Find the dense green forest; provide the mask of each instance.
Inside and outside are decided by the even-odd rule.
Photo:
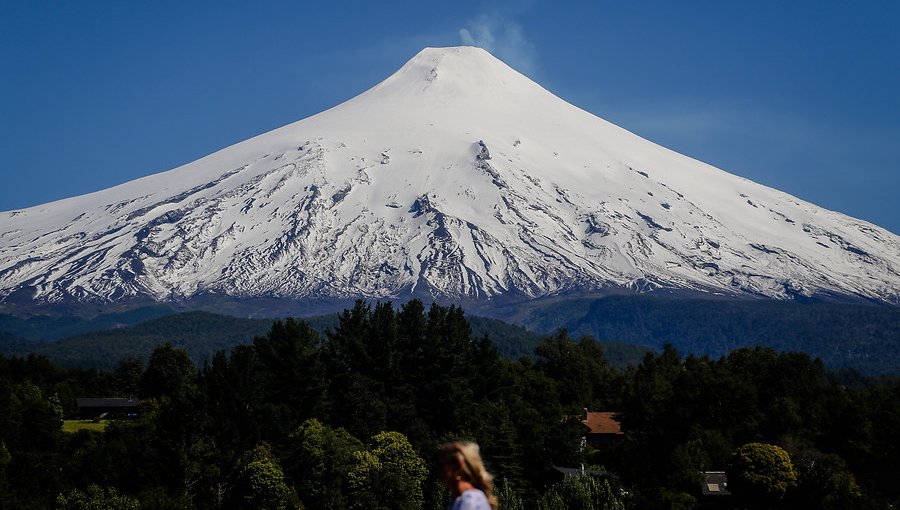
[[[673,346],[645,354],[641,362],[621,371],[611,365],[602,345],[591,338],[572,338],[563,330],[540,339],[531,355],[512,360],[501,355],[489,335],[476,335],[460,307],[425,306],[414,299],[398,309],[387,303],[362,303],[340,314],[324,334],[302,320],[275,321],[251,343],[220,350],[198,367],[186,350],[167,344],[156,346],[145,359],[122,358],[111,371],[59,367],[40,355],[0,358],[0,508],[287,508],[444,509],[450,497],[436,482],[434,456],[441,443],[454,438],[475,439],[496,479],[502,509],[603,508],[700,508],[708,503],[700,494],[701,472],[726,469],[734,483],[734,505],[757,508],[883,508],[900,503],[895,485],[884,482],[900,469],[900,381],[871,378],[849,370],[828,373],[822,362],[800,353],[779,353],[767,348],[739,348],[718,359],[680,355]],[[140,416],[72,431],[63,420],[76,414],[76,397],[140,396]],[[578,418],[584,409],[618,411],[625,437],[619,443],[597,449],[581,444],[585,431]],[[590,474],[564,477],[553,466],[583,467]]]

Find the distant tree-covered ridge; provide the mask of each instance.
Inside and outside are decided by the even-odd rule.
[[[487,336],[476,336],[460,307],[425,306],[415,299],[396,309],[390,303],[358,304],[340,314],[324,336],[304,320],[277,321],[250,343],[217,352],[198,367],[185,350],[168,343],[156,346],[145,360],[121,359],[113,372],[60,367],[39,356],[0,357],[0,501],[0,508],[38,509],[88,504],[144,508],[400,508],[442,510],[448,506],[448,493],[438,485],[434,459],[441,444],[452,438],[478,441],[505,509],[610,508],[649,509],[704,507],[700,486],[703,471],[726,470],[736,478],[740,501],[793,508],[882,508],[900,503],[897,484],[890,483],[890,473],[900,471],[900,380],[869,378],[851,371],[831,375],[820,361],[801,353],[779,353],[769,348],[740,348],[720,358],[682,355],[670,345],[622,371],[610,365],[602,345],[588,337],[572,338],[563,330],[542,338],[531,357],[503,358]],[[137,419],[110,421],[104,431],[63,432],[62,422],[76,413],[77,396],[127,396],[136,391],[142,400]],[[624,432],[617,442],[594,448],[581,442],[586,432],[580,420],[585,409],[613,411]],[[567,479],[556,467],[580,468],[586,473]]]
[[[262,335],[270,329],[275,320],[241,318],[198,311],[168,315],[131,326],[80,334],[54,342],[34,343],[21,340],[7,344],[6,353],[23,356],[32,353],[42,355],[63,366],[83,368],[114,369],[117,360],[126,357],[146,359],[155,347],[166,341],[186,350],[192,359],[199,364],[209,359],[216,351],[251,342],[254,337]],[[496,319],[468,316],[468,320],[476,336],[488,335],[502,356],[513,358],[531,354],[544,336]],[[620,369],[638,362],[649,349],[620,342],[605,343],[611,362]],[[338,324],[338,314],[303,318],[321,335]]]
[[[254,337],[262,335],[272,327],[273,319],[244,319],[204,312],[194,311],[160,317],[131,326],[80,334],[60,340],[32,346],[26,351],[18,354],[33,353],[46,356],[55,362],[67,367],[96,368],[107,370],[113,369],[118,359],[125,357],[134,357],[146,361],[154,348],[163,343],[168,342],[187,351],[190,357],[199,364],[208,359],[216,351],[251,342]]]
[[[131,325],[177,313],[174,309],[166,305],[159,304],[151,306],[144,306],[121,311],[107,311],[91,317],[83,317],[77,314],[57,313],[53,315],[35,315],[25,318],[10,314],[10,309],[5,309],[5,313],[0,313],[0,331],[35,344],[46,342],[80,334]]]
[[[803,303],[771,300],[674,298],[649,295],[625,295],[600,298],[580,298],[562,297],[534,301],[517,306],[506,312],[496,312],[496,316],[538,332],[546,332],[565,327],[574,336],[587,335],[602,341],[616,341],[658,349],[668,343],[682,352],[719,357],[728,354],[732,349],[762,345],[780,351],[806,352],[822,359],[829,368],[851,368],[873,375],[900,375],[900,306],[821,302]]]
[[[513,359],[531,353],[543,336],[563,327],[574,336],[591,336],[604,344],[610,362],[620,368],[637,363],[646,351],[671,344],[681,352],[718,357],[740,347],[765,346],[781,351],[801,351],[822,359],[830,369],[851,368],[870,375],[900,375],[900,307],[824,302],[803,303],[766,300],[675,298],[649,294],[587,298],[564,296],[530,301],[506,308],[479,309],[492,318],[468,315],[471,326],[478,336],[487,332],[500,353]],[[207,359],[217,350],[248,342],[268,329],[273,319],[249,319],[226,315],[239,310],[222,303],[213,315],[200,312],[178,313],[163,305],[97,315],[93,318],[35,316],[27,319],[0,314],[0,353],[23,355],[32,352],[44,355],[65,366],[110,369],[120,356],[146,357],[157,344],[167,341],[186,349],[198,364]],[[321,334],[336,324],[336,314],[304,317]],[[310,311],[298,304],[293,309]]]

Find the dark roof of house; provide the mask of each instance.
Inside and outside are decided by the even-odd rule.
[[[619,435],[623,434],[620,422],[614,418],[617,412],[587,412],[587,417],[581,422],[589,428],[589,433],[594,434],[612,434]]]
[[[703,473],[703,477],[704,479],[701,485],[701,491],[702,495],[717,496],[727,496],[731,494],[727,487],[727,478],[725,472],[721,471],[708,471]]]
[[[127,408],[139,406],[140,402],[138,399],[130,398],[77,398],[77,408]]]

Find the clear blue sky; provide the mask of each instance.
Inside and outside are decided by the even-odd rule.
[[[474,43],[484,46],[564,99],[654,141],[718,167],[900,233],[900,1],[832,1],[486,2],[150,2],[0,1],[0,210],[9,210],[93,191],[183,164],[234,143],[326,109],[365,90],[393,72],[422,47]]]

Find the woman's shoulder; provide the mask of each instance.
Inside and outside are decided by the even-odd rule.
[[[456,500],[452,508],[454,510],[492,510],[486,496],[480,489],[471,489],[463,492]]]

